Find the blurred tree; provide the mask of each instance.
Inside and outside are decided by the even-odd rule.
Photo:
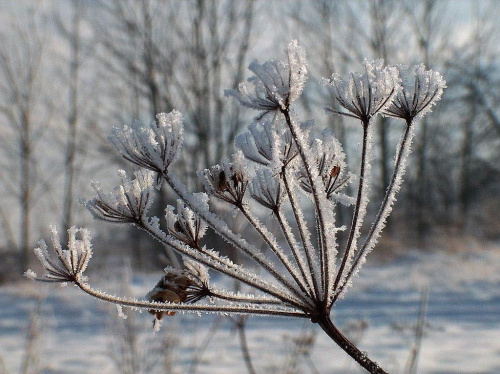
[[[139,119],[145,122],[153,121],[158,113],[182,107],[186,126],[186,151],[177,166],[191,187],[199,182],[185,170],[199,170],[213,165],[232,151],[233,140],[243,124],[238,104],[224,98],[223,89],[234,88],[243,79],[254,21],[255,1],[240,2],[235,0],[167,2],[152,0],[130,0],[117,2],[97,1],[94,10],[93,27],[96,32],[99,53],[97,57],[102,68],[106,85],[103,92],[105,102],[114,103],[107,107],[102,120],[107,126],[124,124]],[[144,247],[143,239],[134,232],[134,247]],[[167,194],[161,193],[159,207],[166,205]],[[136,258],[134,263],[142,263],[144,259]],[[109,133],[109,128],[100,130]],[[170,261],[176,262],[172,254]],[[142,251],[135,251],[138,257]],[[163,212],[155,212],[161,217]]]
[[[20,253],[21,268],[26,268],[31,248],[32,227],[31,214],[35,202],[48,187],[47,182],[50,178],[46,173],[40,173],[40,163],[35,154],[43,136],[49,126],[50,106],[47,102],[43,85],[45,33],[45,25],[38,8],[44,5],[36,2],[27,2],[20,6],[13,7],[10,18],[4,22],[9,26],[0,28],[0,42],[2,46],[0,50],[0,114],[2,130],[1,148],[5,162],[2,168],[2,179],[4,192],[19,202],[19,228],[16,243]],[[10,221],[16,216],[15,211],[11,211],[6,215]]]

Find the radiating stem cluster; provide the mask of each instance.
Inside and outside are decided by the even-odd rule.
[[[249,69],[256,75],[225,94],[238,100],[241,105],[259,112],[247,131],[237,137],[235,143],[238,150],[231,158],[197,173],[205,192],[192,193],[176,176],[174,165],[182,149],[183,139],[182,115],[177,111],[159,114],[156,122],[114,129],[111,141],[124,158],[139,168],[131,179],[121,170],[121,184],[109,193],[102,191],[98,183],[93,183],[95,198],[82,201],[95,218],[115,223],[129,223],[145,231],[160,243],[177,251],[183,257],[184,269],[165,268],[165,274],[143,300],[112,296],[91,287],[83,274],[92,256],[90,233],[83,229],[70,229],[68,247],[64,250],[53,227],[52,242],[57,259],[52,260],[44,241],[35,251],[47,273],[40,277],[30,270],[26,276],[43,281],[73,283],[91,296],[126,307],[147,309],[153,315],[156,327],[164,316],[173,316],[176,311],[265,315],[307,318],[316,323],[361,366],[372,373],[386,373],[346,338],[331,320],[330,311],[336,301],[344,295],[353,278],[375,246],[391,211],[402,180],[416,122],[440,99],[445,83],[440,74],[422,67],[384,66],[383,61],[364,61],[363,73],[351,73],[346,81],[336,74],[324,81],[343,111],[326,108],[326,112],[351,117],[362,123],[361,162],[357,176],[358,184],[356,197],[347,196],[341,190],[356,179],[346,170],[345,155],[339,141],[327,130],[317,137],[313,121],[300,121],[295,111],[296,102],[302,94],[307,77],[307,64],[304,50],[293,40],[286,49],[286,59],[282,61],[253,62]],[[393,176],[363,244],[359,245],[369,204],[369,188],[373,118],[381,114],[403,119],[405,126],[396,155]],[[212,248],[204,235],[209,229],[226,241],[234,250],[247,256],[252,262],[238,265]],[[163,184],[168,185],[178,199],[176,207],[166,206],[164,219],[149,216],[155,193]],[[336,226],[335,213],[338,204],[353,205],[351,226],[347,231],[346,245],[338,262],[338,242],[344,228]],[[214,208],[213,200],[218,200],[241,215],[252,229],[242,233],[233,231],[223,215]],[[248,289],[247,293],[234,293],[210,282],[209,269],[241,282]],[[272,232],[260,219],[265,214],[277,222],[279,233]]]

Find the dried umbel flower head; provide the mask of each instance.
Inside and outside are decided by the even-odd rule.
[[[277,61],[273,60],[260,64],[256,60],[249,65],[249,70],[253,72],[255,75],[239,85],[238,90],[226,90],[225,95],[234,97],[244,106],[266,112],[284,110],[301,95],[307,76],[307,64],[304,50],[295,40],[288,44],[286,51],[287,57],[287,61]]]
[[[311,142],[311,152],[316,156],[318,170],[324,185],[327,198],[335,200],[347,205],[353,204],[354,199],[339,192],[352,181],[353,177],[351,173],[345,174],[346,163],[345,162],[345,154],[339,141],[333,136],[332,132],[328,130],[323,133],[322,139],[316,139]],[[312,188],[303,165],[297,172],[297,177],[301,188],[308,193],[312,193]]]
[[[179,199],[177,202],[177,213],[174,212],[174,207],[170,206],[167,207],[165,216],[167,223],[167,229],[169,234],[191,247],[198,248],[200,244],[200,240],[204,235],[207,229],[206,223],[201,220],[199,216],[186,206],[183,201]]]
[[[68,230],[68,236],[69,240],[67,249],[63,249],[55,226],[51,226],[51,239],[54,251],[57,257],[57,260],[52,259],[48,252],[47,244],[42,239],[39,243],[39,247],[35,248],[35,253],[41,263],[44,267],[46,272],[42,277],[38,277],[36,273],[31,270],[26,271],[25,276],[31,279],[47,282],[56,282],[60,283],[73,282],[77,283],[86,281],[86,277],[83,274],[87,267],[92,254],[91,235],[87,229],[78,229],[73,227]]]
[[[348,81],[344,81],[339,74],[334,73],[329,80],[324,79],[324,84],[328,87],[341,107],[348,111],[346,112],[340,112],[330,107],[324,108],[330,112],[340,114],[360,119],[364,125],[367,125],[373,116],[386,108],[389,104],[399,88],[398,70],[393,67],[384,67],[384,60],[378,60],[370,61],[366,60],[363,63],[365,69],[364,73],[350,72]]]
[[[257,169],[255,175],[250,184],[250,189],[251,195],[258,203],[274,212],[277,212],[285,198],[286,194],[283,188],[282,189],[280,178],[268,168]]]
[[[210,292],[208,284],[209,278],[207,269],[201,265],[191,260],[184,260],[184,264],[186,268],[181,270],[169,267],[165,269],[165,274],[153,289],[146,296],[147,300],[160,303],[194,303],[210,295]],[[172,316],[176,313],[172,311],[167,311],[149,310],[149,312],[155,316],[155,320],[161,320],[164,315]]]
[[[429,112],[432,108],[441,98],[444,88],[446,88],[446,83],[440,73],[426,69],[423,63],[412,67],[401,65],[395,65],[401,78],[401,89],[397,94],[388,107],[384,110],[384,114],[394,117],[403,119],[409,122],[422,117]]]
[[[330,133],[316,140],[309,127],[312,122],[301,122],[293,104],[303,89],[306,76],[305,54],[295,41],[287,46],[287,61],[269,61],[263,64],[253,63],[250,68],[254,76],[238,90],[226,94],[236,97],[241,104],[261,111],[260,122],[251,126],[249,132],[239,138],[239,150],[233,158],[198,174],[208,194],[191,192],[168,168],[177,156],[182,140],[181,115],[177,112],[160,115],[157,123],[116,130],[113,142],[126,159],[146,170],[129,181],[122,172],[122,184],[109,194],[102,193],[96,184],[97,197],[85,204],[97,218],[120,223],[133,223],[164,245],[195,261],[185,260],[183,270],[169,268],[145,300],[117,297],[95,289],[81,280],[91,254],[88,232],[81,231],[81,239],[76,239],[77,228],[71,232],[67,251],[63,250],[55,233],[53,239],[57,260],[50,259],[44,242],[36,252],[47,273],[41,280],[56,282],[72,282],[89,295],[122,306],[149,310],[155,317],[156,328],[163,316],[179,311],[265,315],[306,318],[319,325],[332,339],[364,368],[372,373],[387,373],[337,330],[331,318],[332,306],[343,296],[366,259],[366,255],[374,248],[390,213],[403,178],[414,126],[406,125],[396,152],[393,174],[376,216],[368,229],[365,220],[368,211],[373,138],[372,117],[381,112],[411,121],[426,112],[440,96],[445,83],[439,74],[427,72],[422,66],[412,71],[384,66],[382,61],[364,61],[364,73],[351,73],[347,82],[335,75],[326,83],[344,111],[327,110],[359,119],[363,126],[356,198],[349,227],[339,226],[334,215],[336,202],[352,203],[353,199],[342,196],[340,190],[347,182],[343,149]],[[169,206],[166,211],[167,229],[162,228],[163,220],[146,216],[154,189],[154,172],[158,175],[157,184],[164,181],[180,199],[176,210]],[[247,256],[255,267],[249,267],[247,262],[237,264],[214,249],[199,244],[205,230],[205,223],[236,252]],[[250,288],[252,294],[234,293],[209,284],[206,266]],[[226,215],[216,211],[216,204],[209,206],[209,195],[230,203],[246,222],[249,230],[236,232]],[[254,212],[255,205],[243,200],[250,180],[250,193],[257,203],[272,210],[275,225],[271,231]],[[400,88],[398,71],[403,79],[403,91],[392,106],[388,108]],[[311,199],[300,199],[300,187]],[[195,303],[208,296],[211,302]],[[27,276],[36,278],[36,274],[28,270]],[[337,239],[345,231],[344,241]]]
[[[139,122],[134,123],[131,127],[125,126],[122,128],[113,127],[113,135],[109,138],[113,144],[123,157],[134,164],[157,173],[157,182],[159,185],[162,181],[162,176],[166,173],[168,168],[177,159],[183,140],[182,114],[175,110],[169,113],[161,113],[157,115],[157,121],[149,124],[143,124]]]
[[[137,224],[146,218],[147,213],[153,201],[154,193],[154,180],[152,172],[145,170],[139,170],[134,173],[135,178],[131,179],[127,178],[125,171],[120,170],[119,174],[122,180],[121,184],[109,193],[104,193],[101,189],[99,183],[95,182],[92,185],[96,192],[96,196],[90,201],[80,200],[96,219],[117,223],[128,223]]]
[[[246,168],[242,162],[243,157],[241,153],[237,153],[234,158],[233,162],[231,162],[224,160],[221,165],[217,165],[213,166],[209,169],[204,169],[206,170],[197,173],[208,194],[212,195],[235,206],[241,206],[243,202],[243,199],[248,183]]]

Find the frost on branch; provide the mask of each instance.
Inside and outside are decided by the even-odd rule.
[[[331,112],[349,116],[362,121],[361,157],[356,198],[348,197],[342,191],[355,177],[348,172],[342,146],[329,130],[317,138],[311,128],[314,122],[300,120],[294,105],[304,88],[307,73],[305,51],[293,40],[287,47],[285,61],[270,60],[262,64],[253,61],[249,68],[254,75],[236,91],[226,91],[226,95],[236,98],[241,105],[262,111],[246,131],[236,138],[237,153],[232,158],[197,173],[206,193],[192,193],[169,168],[178,156],[182,142],[182,115],[175,111],[157,116],[158,121],[148,125],[138,123],[115,130],[111,140],[123,157],[143,169],[130,179],[121,171],[122,184],[107,194],[95,183],[96,196],[83,204],[98,219],[119,223],[132,223],[146,231],[161,244],[171,247],[185,258],[183,269],[166,268],[165,273],[144,301],[108,295],[83,282],[83,274],[91,255],[90,235],[84,230],[71,229],[68,250],[63,250],[53,228],[53,244],[57,259],[51,260],[44,242],[35,250],[47,273],[39,279],[31,269],[26,272],[26,277],[53,282],[73,282],[89,295],[127,307],[145,309],[155,315],[155,327],[165,315],[171,316],[177,311],[269,315],[307,318],[320,325],[333,340],[366,369],[378,373],[385,372],[340,333],[332,323],[330,313],[334,304],[345,292],[370,251],[374,248],[394,203],[401,184],[414,130],[411,124],[429,111],[441,97],[446,84],[439,73],[425,70],[423,64],[410,68],[404,66],[384,67],[383,61],[364,61],[364,73],[351,73],[345,82],[336,73],[326,83],[342,110],[326,108]],[[407,121],[396,154],[392,179],[369,230],[364,222],[368,211],[373,126],[368,126],[378,113]],[[239,264],[201,243],[208,226],[236,252],[248,255],[256,269],[250,270],[247,263]],[[156,189],[165,182],[178,197],[176,208],[169,206],[165,209],[166,228],[164,220],[146,217]],[[212,196],[234,206],[246,223],[245,232],[235,232],[225,219],[225,215],[210,209],[218,204],[208,205]],[[253,294],[232,293],[208,283],[208,268],[248,286]],[[335,204],[353,205],[351,226],[344,235],[344,227],[336,227]],[[276,223],[276,230],[271,230],[261,222],[250,199],[270,210]],[[210,303],[193,304],[208,296]],[[344,251],[338,251],[338,242],[345,242]],[[309,199],[301,199],[300,189]]]
[[[346,205],[350,205],[354,203],[354,199],[339,192],[350,183],[354,177],[351,173],[344,175],[346,166],[344,153],[340,142],[335,138],[330,130],[323,131],[322,139],[314,139],[311,144],[311,150],[315,157],[319,173],[322,179],[325,189],[326,194],[328,199],[332,199],[340,202]],[[312,189],[306,171],[303,166],[296,172],[300,187],[306,192],[311,193]]]
[[[126,174],[122,169],[119,173],[122,180],[121,185],[117,186],[113,191],[106,193],[102,191],[99,183],[95,182],[92,184],[96,192],[96,196],[92,199],[83,203],[93,216],[98,219],[116,223],[131,223],[136,224],[145,218],[154,198],[154,180],[152,172],[145,170],[139,170],[134,173],[135,178],[131,179],[127,178]]]
[[[350,73],[348,81],[344,81],[339,74],[333,74],[330,80],[324,80],[324,84],[328,87],[341,107],[348,111],[346,112],[340,112],[330,107],[324,108],[328,111],[360,119],[366,125],[372,117],[387,107],[399,88],[398,70],[393,67],[385,67],[383,60],[370,61],[366,60],[363,63],[365,70],[363,73]]]
[[[255,75],[239,85],[238,91],[230,90],[225,91],[226,96],[234,96],[243,106],[267,112],[287,109],[301,94],[307,77],[307,69],[306,56],[304,50],[295,40],[288,44],[286,51],[287,57],[286,61],[272,60],[260,65],[256,60],[249,65],[249,70],[253,72]]]
[[[174,208],[171,206],[167,206],[165,216],[167,224],[168,233],[177,239],[190,246],[196,248],[200,247],[200,240],[204,235],[207,229],[206,223],[201,220],[199,216],[186,206],[183,201],[179,199],[177,202],[177,213],[174,212]]]
[[[250,189],[251,195],[258,203],[274,212],[278,211],[286,195],[284,190],[281,185],[280,179],[275,175],[272,172],[269,168],[256,169],[256,174],[250,184]]]
[[[227,160],[223,160],[222,165],[216,165],[197,173],[207,193],[236,206],[241,206],[248,183],[247,171],[244,163],[242,159],[242,155],[237,153],[232,163]]]
[[[161,113],[157,115],[157,121],[149,124],[143,124],[139,122],[135,122],[131,127],[127,126],[113,129],[113,135],[109,138],[113,144],[123,157],[134,164],[157,173],[157,184],[161,183],[163,174],[167,172],[168,167],[176,160],[183,142],[183,133],[182,116],[180,112],[174,110],[169,113]]]
[[[396,66],[401,78],[401,89],[388,107],[384,110],[384,114],[410,121],[421,118],[432,109],[432,108],[441,98],[444,88],[446,88],[446,83],[440,73],[430,70],[426,70],[424,64],[421,64],[410,67],[401,64]]]
[[[165,274],[153,289],[146,295],[146,299],[150,301],[162,303],[166,302],[177,303],[194,303],[210,295],[209,285],[208,287],[209,276],[207,268],[196,262],[188,259],[184,259],[185,269],[177,269],[170,267],[165,269]],[[167,311],[149,310],[149,312],[155,316],[155,320],[161,320],[163,315],[172,316],[176,313],[172,311]]]
[[[51,235],[53,250],[57,258],[53,260],[49,254],[47,244],[42,239],[39,243],[39,247],[34,250],[37,257],[45,269],[45,274],[39,278],[32,270],[26,271],[25,276],[31,279],[47,282],[57,282],[61,283],[72,282],[84,282],[86,279],[83,274],[87,267],[92,254],[91,235],[87,229],[78,229],[73,227],[68,230],[68,234],[69,240],[67,249],[63,249],[55,226],[51,226]]]

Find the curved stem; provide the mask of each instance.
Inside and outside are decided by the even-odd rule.
[[[361,351],[348,339],[344,336],[332,322],[329,315],[325,314],[320,317],[318,323],[321,327],[333,341],[358,363],[362,367],[369,372],[373,374],[389,374],[384,370],[375,362],[370,359],[365,353]]]
[[[251,374],[257,374],[253,366],[252,360],[250,355],[250,351],[247,343],[246,330],[246,318],[243,316],[239,317],[235,324],[239,334],[240,341],[240,345],[245,364],[246,364],[248,373]]]
[[[169,302],[163,303],[144,301],[128,298],[113,296],[92,288],[88,284],[78,281],[73,282],[84,292],[98,299],[127,307],[145,309],[159,311],[188,311],[195,312],[218,313],[250,314],[309,318],[307,314],[299,310],[287,309],[273,309],[269,306],[256,307],[249,305],[235,305],[193,304],[173,303]]]

